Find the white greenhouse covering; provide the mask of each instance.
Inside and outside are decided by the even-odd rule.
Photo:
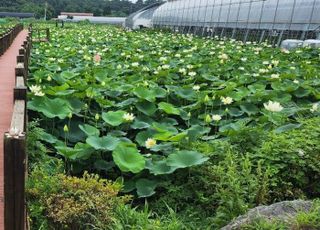
[[[150,9],[146,8],[141,10],[145,12],[150,12],[149,16],[152,26],[156,28],[168,28],[185,33],[192,33],[205,36],[210,36],[229,37],[238,39],[262,41],[267,39],[279,44],[283,40],[287,38],[303,39],[312,38],[316,38],[319,36],[320,22],[320,0],[169,0],[163,4],[159,4]],[[139,21],[140,15],[134,15],[137,17],[131,17],[132,22],[125,25],[129,27],[135,24],[135,28],[143,27],[143,21]]]

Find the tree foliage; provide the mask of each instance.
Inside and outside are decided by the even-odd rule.
[[[160,0],[139,0],[135,3],[128,0],[66,0],[11,0],[9,1],[4,1],[0,2],[0,11],[25,12],[33,12],[39,18],[44,17],[45,6],[47,2],[47,18],[57,17],[61,12],[87,12],[92,13],[96,16],[126,16],[148,5],[162,1]]]

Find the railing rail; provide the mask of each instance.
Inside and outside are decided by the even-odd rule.
[[[27,172],[26,132],[27,114],[26,101],[27,103],[27,91],[26,82],[28,75],[28,69],[30,52],[32,44],[31,41],[31,34],[29,33],[21,48],[17,57],[17,63],[15,73],[14,102],[13,114],[9,131],[4,134],[4,206],[5,230],[21,230],[26,229],[26,215],[25,192],[25,183]]]
[[[31,34],[32,42],[49,42],[50,40],[50,29],[48,28],[34,28],[33,29],[32,24],[30,24],[30,30]]]
[[[13,41],[19,33],[20,32],[23,30],[23,25],[21,24],[17,24],[17,25],[7,31],[7,32],[0,35],[0,56],[2,56],[5,52],[11,45]]]

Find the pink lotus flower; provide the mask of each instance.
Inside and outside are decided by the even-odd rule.
[[[94,62],[99,63],[101,60],[101,56],[98,54],[97,53],[94,57]]]

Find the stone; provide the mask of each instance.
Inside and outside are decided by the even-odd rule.
[[[269,206],[259,206],[248,211],[248,213],[237,218],[229,224],[220,230],[229,230],[240,229],[241,226],[245,224],[249,224],[256,219],[261,218],[268,220],[281,220],[286,221],[291,219],[295,217],[298,212],[307,212],[311,209],[312,205],[312,201],[297,200],[292,201],[285,201],[276,203]]]

